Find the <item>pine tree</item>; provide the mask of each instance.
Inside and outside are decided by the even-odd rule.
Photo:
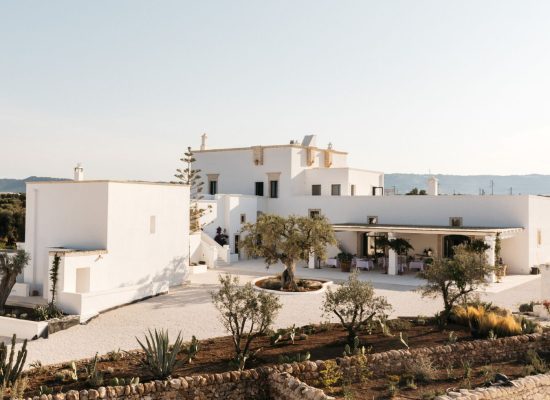
[[[191,233],[195,233],[201,230],[200,218],[205,214],[205,210],[200,208],[199,207],[198,201],[203,198],[202,192],[204,183],[201,179],[200,173],[201,169],[193,169],[193,164],[196,160],[192,151],[191,147],[188,147],[186,152],[184,153],[184,157],[179,160],[183,162],[185,168],[177,168],[175,176],[179,181],[180,184],[187,184],[190,188],[190,229]]]

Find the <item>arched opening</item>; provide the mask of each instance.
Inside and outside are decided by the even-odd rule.
[[[449,235],[444,237],[443,246],[444,247],[443,252],[445,258],[451,258],[454,256],[454,252],[453,248],[459,245],[470,242],[470,238],[466,236],[462,235]]]

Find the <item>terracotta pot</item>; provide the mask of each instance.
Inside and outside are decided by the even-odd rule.
[[[339,264],[342,272],[350,272],[351,266],[351,261],[339,261]]]

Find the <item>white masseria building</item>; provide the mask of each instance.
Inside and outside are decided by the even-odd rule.
[[[229,246],[232,260],[238,259],[240,231],[243,222],[254,222],[260,213],[307,215],[318,213],[325,215],[333,225],[342,248],[360,257],[367,256],[372,249],[372,237],[378,235],[407,238],[418,255],[431,248],[434,257],[447,256],[453,247],[467,238],[483,239],[490,247],[487,252],[490,264],[495,262],[495,243],[498,234],[501,240],[501,257],[508,266],[508,273],[528,274],[532,267],[550,262],[550,198],[528,195],[513,195],[507,196],[439,195],[437,181],[434,177],[428,182],[428,196],[384,196],[384,176],[382,172],[357,169],[348,166],[346,152],[316,146],[316,136],[306,136],[301,143],[293,141],[286,145],[256,146],[241,148],[209,149],[203,134],[201,149],[194,151],[196,160],[194,168],[200,169],[206,192],[204,205],[210,205],[211,211],[205,218],[205,232],[213,237],[217,227],[224,228],[229,237]],[[396,254],[390,251],[388,272],[396,275],[398,268]],[[330,250],[333,255],[339,250],[335,248]]]
[[[80,315],[83,322],[101,311],[146,297],[168,291],[169,286],[180,285],[187,279],[189,248],[189,187],[184,185],[141,182],[83,180],[82,168],[76,167],[74,181],[27,182],[26,240],[24,247],[31,257],[31,261],[19,278],[12,295],[21,296],[37,295],[45,299],[50,297],[50,285],[49,272],[56,254],[60,256],[57,290],[57,305],[67,313]]]

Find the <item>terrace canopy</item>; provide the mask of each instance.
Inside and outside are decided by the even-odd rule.
[[[455,226],[392,224],[337,223],[332,225],[335,232],[354,232],[360,234],[371,234],[375,235],[380,234],[384,234],[391,238],[410,235],[431,235],[436,256],[440,256],[444,254],[444,247],[448,239],[458,237],[479,238],[485,241],[488,246],[487,255],[488,261],[491,265],[495,265],[495,246],[497,234],[503,240],[513,237],[525,229],[521,227]],[[389,264],[388,273],[393,274],[397,274],[397,256],[394,252],[390,250],[389,257]]]

